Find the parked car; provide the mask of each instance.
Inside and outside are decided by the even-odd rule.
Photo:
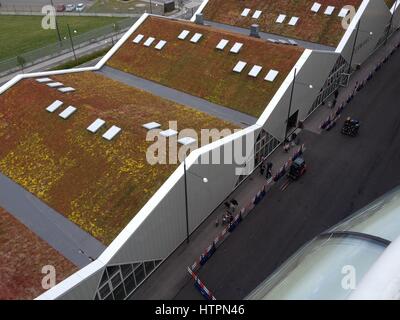
[[[76,7],[76,11],[82,12],[83,10],[84,12],[85,7],[86,7],[83,3],[79,3]]]
[[[65,11],[70,12],[74,11],[76,7],[75,4],[67,4],[66,7]]]
[[[62,12],[66,10],[66,6],[64,4],[60,4],[56,6],[56,11],[58,12]]]

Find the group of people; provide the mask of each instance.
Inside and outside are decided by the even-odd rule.
[[[223,225],[230,224],[234,219],[234,214],[239,204],[238,203],[235,199],[233,199],[230,201],[225,202],[225,212],[222,218],[222,223]],[[217,218],[215,225],[216,224],[217,227],[219,224],[219,219]]]
[[[230,224],[233,220],[234,219],[233,214],[229,211],[227,211],[224,215],[222,219],[223,224]]]
[[[289,138],[285,140],[285,142],[283,146],[283,150],[287,153],[289,152],[291,146],[293,146],[293,147],[300,144],[300,140],[296,132],[293,132]]]

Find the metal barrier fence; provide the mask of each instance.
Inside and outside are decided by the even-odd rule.
[[[86,3],[86,7],[83,12],[75,11],[68,12],[66,11],[57,12],[57,15],[62,16],[107,16],[118,17],[131,16],[135,14],[152,13],[162,15],[164,12],[164,1],[151,0],[153,1],[141,2],[140,4],[136,3],[126,4],[117,2],[115,5],[107,4],[102,5],[97,3]],[[0,15],[4,14],[33,15],[42,15],[43,2],[38,4],[32,3],[12,3],[12,1],[0,1]],[[181,1],[175,1],[175,7],[181,6]],[[45,5],[49,5],[51,4],[50,0]],[[58,4],[54,4],[56,8]]]
[[[141,15],[145,11],[147,10],[137,10],[131,13],[98,13],[76,12],[57,12],[57,16],[64,16],[69,17],[67,16],[78,17],[118,17],[122,18],[127,17],[135,17]],[[0,7],[0,15],[7,16],[42,16],[43,18],[44,14],[41,12],[41,8],[39,11],[25,11],[27,10],[19,11],[12,11],[2,10],[2,7]]]
[[[62,35],[62,40],[52,44],[35,50],[24,53],[12,58],[0,61],[0,75],[6,75],[21,69],[22,64],[24,68],[61,55],[72,51],[70,38],[66,35]],[[98,43],[106,39],[113,38],[122,33],[126,32],[126,30],[132,26],[138,18],[135,17],[122,20],[113,24],[102,27],[82,34],[73,36],[72,38],[75,49],[78,49],[89,44]]]

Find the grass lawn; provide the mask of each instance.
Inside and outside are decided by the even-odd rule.
[[[60,282],[73,273],[78,270],[74,265],[63,256],[16,219],[2,208],[0,208],[0,300],[9,299],[33,299],[45,291],[40,284],[45,275],[41,273],[42,267],[46,265],[51,265],[55,267],[57,283]]]
[[[345,32],[342,26],[342,18],[338,17],[339,10],[346,5],[351,5],[358,8],[363,0],[287,0],[283,1],[269,0],[254,0],[248,1],[226,0],[210,0],[203,12],[206,19],[219,22],[226,24],[249,28],[251,24],[255,23],[259,24],[262,31],[286,36],[336,47],[341,39]],[[314,13],[310,10],[314,2],[319,2],[322,6],[318,13]],[[336,7],[331,17],[323,13],[328,5]],[[275,22],[279,14],[283,14],[287,15],[284,23],[280,24]],[[290,17],[299,17],[298,23],[294,26],[288,25]],[[252,16],[255,10],[261,10],[262,13],[259,19],[253,19]],[[245,8],[250,8],[251,12],[246,18],[240,15]],[[389,3],[393,0],[385,0]]]
[[[273,44],[263,40],[228,32],[218,29],[191,23],[150,16],[143,23],[108,62],[109,66],[162,84],[253,116],[259,117],[305,49],[293,46]],[[135,44],[131,41],[139,34],[143,34],[146,38],[151,36],[157,39],[151,47],[143,46],[144,40],[139,44]],[[265,81],[265,76],[271,69],[276,70],[280,73],[273,82]],[[232,70],[240,59],[248,63],[241,73],[236,73]],[[251,77],[247,74],[254,65],[262,66],[262,70],[256,78]],[[228,52],[235,42],[244,43],[238,54]],[[215,48],[221,39],[226,39],[230,42],[223,51]],[[178,36],[184,28],[191,32],[186,40],[178,40]],[[166,40],[167,44],[161,51],[153,48],[160,39]],[[204,36],[195,44],[189,41],[196,31]]]
[[[0,60],[11,58],[23,53],[46,46],[46,45],[57,42],[58,38],[56,30],[46,30],[42,29],[41,24],[42,17],[36,16],[1,16],[0,21],[0,41],[1,45],[0,54]],[[111,24],[124,18],[92,17],[59,17],[57,18],[61,36],[63,37],[68,35],[67,27],[67,23],[70,25],[71,29],[76,30],[78,35],[103,26]]]
[[[125,2],[120,1],[116,0],[96,0],[96,2],[88,8],[86,12],[101,13],[139,13],[150,12],[150,4],[149,2],[133,0]],[[156,4],[152,4],[153,13],[160,14],[162,10],[162,6],[156,6]]]
[[[187,128],[192,128],[199,133],[202,128],[235,129],[233,125],[193,109],[185,107],[107,78],[99,74],[87,72],[56,76],[52,78],[76,89],[72,94],[63,94],[31,79],[23,80],[0,96],[0,171],[18,183],[105,244],[109,244],[137,213],[176,168],[176,164],[160,164],[150,165],[146,157],[146,150],[154,143],[146,140],[147,130],[141,125],[153,121],[160,123],[165,131],[169,126],[169,121],[178,121],[178,131]],[[60,112],[71,104],[79,109],[68,119],[64,120],[57,116],[59,112],[49,113],[44,109],[59,98],[66,105],[60,108]],[[106,140],[101,136],[112,124],[122,128],[122,132],[111,141]],[[85,129],[97,118],[105,119],[106,123],[95,135]]]

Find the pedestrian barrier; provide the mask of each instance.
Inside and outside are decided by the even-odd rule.
[[[240,223],[252,210],[267,194],[267,186],[271,184],[275,180],[272,178],[266,182],[268,183],[263,186],[246,206],[242,207],[240,211],[229,225],[222,230],[222,231],[192,265],[188,268],[193,272],[198,271],[212,256],[216,251],[218,247],[225,239],[229,234],[233,232]],[[299,148],[287,162],[282,167],[279,172],[286,172],[293,161],[303,154],[305,150],[304,144],[299,147]]]
[[[354,98],[357,93],[360,92],[373,77],[375,73],[381,69],[382,67],[389,59],[400,46],[400,43],[397,43],[391,50],[388,55],[384,58],[375,66],[364,80],[360,82],[357,81],[353,91],[342,104],[342,105],[338,107],[334,115],[329,116],[326,120],[321,123],[320,129],[329,131],[334,127],[339,119],[341,114],[344,110],[347,104],[351,102]]]
[[[205,253],[200,256],[200,265],[203,266],[208,260],[214,253],[215,253],[216,249],[214,241],[213,244],[208,247]]]
[[[273,181],[275,182],[279,181],[282,177],[284,177],[286,173],[289,169],[293,161],[295,160],[303,154],[305,150],[305,148],[304,144],[300,146],[298,151],[294,153],[292,157],[281,167],[277,174],[273,177]]]
[[[241,214],[239,213],[240,214],[236,215],[235,219],[229,224],[228,229],[229,232],[233,232],[234,230],[237,226],[242,220]]]
[[[194,284],[196,288],[202,295],[205,299],[210,300],[216,300],[215,296],[212,293],[204,284],[199,278],[191,269],[189,266],[188,268],[187,268],[190,275],[194,280],[195,281]]]

